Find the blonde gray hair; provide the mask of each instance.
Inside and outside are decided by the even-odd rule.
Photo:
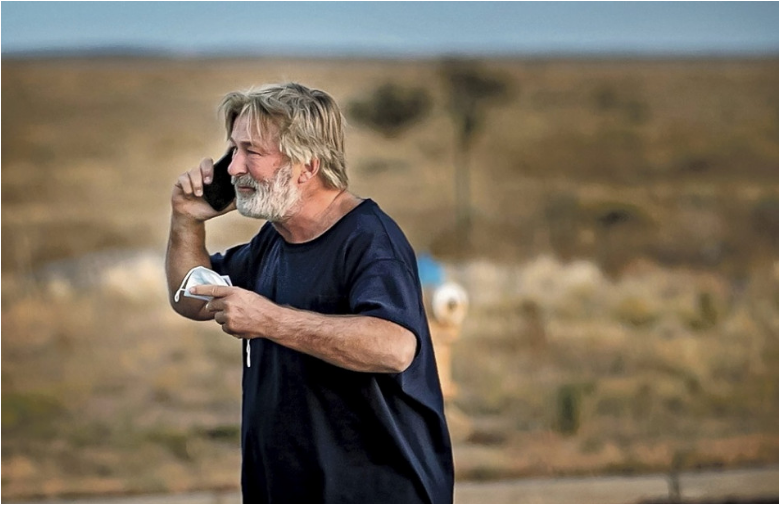
[[[294,163],[307,163],[314,158],[320,159],[320,176],[328,188],[347,189],[348,182],[344,153],[344,119],[335,100],[325,92],[309,88],[297,83],[285,83],[268,85],[246,91],[231,92],[224,97],[219,109],[224,118],[227,134],[230,138],[236,118],[247,114],[251,125],[256,125],[258,135],[276,131],[280,151]]]

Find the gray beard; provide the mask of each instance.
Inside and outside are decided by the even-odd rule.
[[[254,187],[255,191],[252,195],[247,196],[237,193],[236,203],[238,212],[244,216],[259,219],[263,219],[273,222],[279,222],[291,216],[300,200],[300,192],[290,184],[292,177],[292,164],[280,168],[270,180],[264,181],[257,181],[249,173],[238,177],[232,177],[232,184]]]

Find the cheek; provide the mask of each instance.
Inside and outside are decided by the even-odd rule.
[[[253,176],[261,180],[266,180],[272,178],[283,164],[282,158],[263,157],[258,159],[248,158],[248,169]]]
[[[255,179],[260,181],[265,180],[268,178],[271,171],[268,163],[264,163],[263,160],[253,159],[248,159],[247,167],[248,171]]]

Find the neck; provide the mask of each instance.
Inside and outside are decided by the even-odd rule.
[[[303,204],[292,216],[282,221],[272,223],[287,243],[304,243],[316,238],[325,232],[341,218],[360,203],[360,199],[346,190],[326,189],[321,190],[309,196],[303,195]]]

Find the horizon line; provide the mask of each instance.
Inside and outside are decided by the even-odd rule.
[[[709,49],[631,49],[535,50],[531,49],[509,50],[481,50],[473,51],[457,50],[449,51],[437,50],[431,51],[421,50],[409,51],[386,49],[358,50],[354,48],[273,48],[266,50],[259,50],[232,48],[222,48],[191,50],[155,47],[138,44],[113,44],[78,47],[19,49],[0,49],[0,57],[17,60],[81,58],[106,58],[111,57],[171,59],[289,58],[304,59],[407,59],[418,60],[441,59],[522,59],[529,58],[578,59],[603,58],[618,59],[638,58],[645,59],[685,59],[704,58],[708,59],[735,58],[765,59],[774,57],[779,58],[779,48]]]

